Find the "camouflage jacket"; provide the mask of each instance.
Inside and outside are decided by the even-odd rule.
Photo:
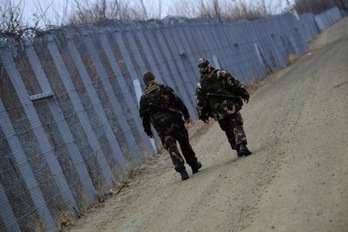
[[[168,128],[172,122],[180,123],[184,123],[182,117],[183,115],[185,119],[190,117],[189,113],[187,108],[183,102],[172,88],[167,85],[163,84],[151,84],[146,87],[145,91],[141,97],[139,104],[140,106],[139,111],[139,115],[142,121],[145,133],[149,136],[153,134],[151,130],[151,123],[154,127],[160,136],[163,132],[168,132]]]
[[[249,99],[249,94],[239,81],[233,75],[226,71],[221,69],[208,68],[201,71],[201,78],[198,83],[196,89],[196,107],[199,119],[204,120],[208,119],[210,116],[216,120],[220,120],[238,111],[242,108],[243,104],[243,99]]]

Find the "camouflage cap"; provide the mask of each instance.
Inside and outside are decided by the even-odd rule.
[[[210,61],[206,58],[200,58],[197,64],[199,68],[204,68],[208,67],[208,66],[210,63]]]
[[[150,81],[155,80],[155,75],[154,77],[153,73],[149,72],[147,72],[143,74],[143,80],[145,84],[148,84]]]

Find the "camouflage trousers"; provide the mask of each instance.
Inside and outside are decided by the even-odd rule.
[[[167,151],[168,151],[176,171],[180,172],[181,170],[185,169],[184,162],[185,164],[185,159],[188,165],[193,166],[196,164],[197,160],[195,153],[192,148],[189,141],[188,131],[185,127],[183,122],[177,123],[173,122],[167,129],[164,133],[159,134],[162,144]],[[178,149],[177,142],[179,143],[181,151],[184,157],[183,158]]]
[[[218,120],[220,127],[225,133],[231,146],[233,150],[236,150],[238,144],[245,143],[246,145],[247,141],[246,134],[245,134],[243,126],[243,120],[241,114],[238,112],[232,114],[225,118]]]

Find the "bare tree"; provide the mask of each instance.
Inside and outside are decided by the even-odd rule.
[[[261,3],[247,3],[244,1],[228,0],[230,1],[214,0],[201,0],[201,1],[193,3],[193,1],[182,1],[181,0],[182,4],[178,4],[175,8],[175,14],[181,16],[192,18],[215,18],[231,20],[248,19],[256,19],[262,17],[268,16],[272,14],[275,7],[274,5],[271,5],[264,0],[261,1]]]
[[[105,21],[106,20],[146,20],[152,18],[160,19],[161,15],[161,1],[157,0],[151,3],[152,8],[146,5],[144,0],[139,0],[135,1],[127,0],[73,0],[73,4],[71,6],[71,13],[69,19],[67,20],[68,24],[88,24]],[[153,8],[156,8],[156,10],[150,10]]]
[[[107,3],[106,0],[86,0],[82,3],[77,0],[73,0],[70,6],[72,10],[71,16],[67,19],[67,23],[70,24],[87,24],[96,22],[104,20],[107,18],[107,14],[108,14],[112,12],[107,12],[107,10],[115,10],[112,13],[119,12],[119,2],[116,0],[113,5],[111,5],[107,7]]]
[[[340,9],[346,11],[348,10],[348,0],[332,0],[335,5]]]
[[[51,0],[50,4],[47,0],[45,6],[42,5],[42,1],[39,0],[31,1],[31,5],[35,8],[31,8],[25,16],[24,14],[25,4],[25,0],[22,0],[15,5],[14,6],[13,1],[9,0],[1,0],[4,2],[0,5],[1,21],[1,29],[4,30],[12,31],[16,28],[22,31],[28,31],[28,29],[35,30],[40,30],[40,28],[46,28],[51,26],[49,25],[64,25],[64,15],[66,15],[68,11],[68,0],[59,1],[61,7],[57,7],[53,2],[55,0]]]
[[[212,15],[214,18],[218,18],[220,19],[222,14],[221,9],[219,2],[219,0],[212,0]]]
[[[22,22],[22,12],[19,6],[20,6],[21,2],[16,5],[12,5],[14,4],[9,0],[7,0],[4,2],[5,3],[0,5],[1,20],[0,23],[0,30],[3,32],[14,33],[19,30],[21,29],[23,23]]]
[[[295,2],[294,9],[299,13],[311,12],[315,14],[321,13],[322,12],[335,6],[334,2],[333,1],[323,0],[295,0]]]
[[[230,13],[225,16],[225,19],[232,20],[239,20],[244,19],[251,20],[261,18],[267,16],[269,16],[268,15],[267,11],[265,14],[265,9],[259,8],[259,6],[255,6],[248,4],[244,2],[238,2],[240,3],[234,5],[228,6],[229,12]]]
[[[259,4],[256,8],[265,15],[271,15],[272,13],[271,4],[269,1],[267,4],[266,0],[261,0]]]
[[[197,17],[198,13],[197,10],[198,8],[196,2],[194,2],[190,0],[182,0],[172,7],[171,11],[171,15],[168,16],[175,16],[182,17],[193,18]]]
[[[20,7],[22,5],[22,1],[15,5],[9,0],[4,0],[3,4],[0,7],[0,12],[1,16],[0,23],[0,31],[1,37],[11,38],[18,40],[24,37],[32,37],[37,36],[42,34],[42,30],[38,29],[38,25],[40,21],[40,18],[36,18],[36,21],[34,21],[34,25],[30,26],[24,24],[23,19],[23,12]]]
[[[143,0],[139,0],[140,2],[141,9],[144,14],[144,17],[147,18],[148,18],[148,13]]]
[[[64,6],[62,7],[62,0],[58,1],[53,0],[48,4],[42,5],[41,1],[37,0],[32,0],[36,8],[30,16],[30,24],[27,20],[26,24],[31,26],[31,28],[47,27],[53,25],[91,24],[108,20],[137,20],[162,19],[162,0],[64,0]],[[190,18],[215,18],[231,20],[248,19],[250,20],[271,15],[277,13],[282,13],[290,11],[290,7],[284,8],[281,1],[271,1],[261,0],[257,2],[253,1],[249,3],[239,0],[201,0],[197,1],[187,0],[182,0],[167,10],[173,16],[178,16]],[[4,3],[0,5],[1,18],[0,25],[0,30],[10,32],[19,31],[25,28],[23,20],[23,12],[21,8],[25,0],[14,6],[11,0],[2,0]],[[339,9],[347,10],[348,0],[295,0],[294,8],[298,13],[307,12],[319,13],[336,5]],[[59,2],[60,7],[56,7]]]

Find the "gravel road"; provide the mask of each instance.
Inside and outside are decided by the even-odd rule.
[[[79,232],[176,232],[180,231],[191,232],[265,232],[269,231],[300,232],[348,232],[348,16],[314,38],[310,45],[310,51],[290,65],[260,81],[252,92],[250,101],[241,111],[243,116],[250,149],[254,155],[240,158],[231,149],[224,134],[216,122],[211,121],[208,126],[198,121],[189,127],[193,147],[203,164],[201,171],[183,182],[173,170],[168,155],[165,151],[154,159],[150,157],[146,163],[130,175],[128,183],[118,194],[92,208],[84,217],[66,227],[61,231]]]

